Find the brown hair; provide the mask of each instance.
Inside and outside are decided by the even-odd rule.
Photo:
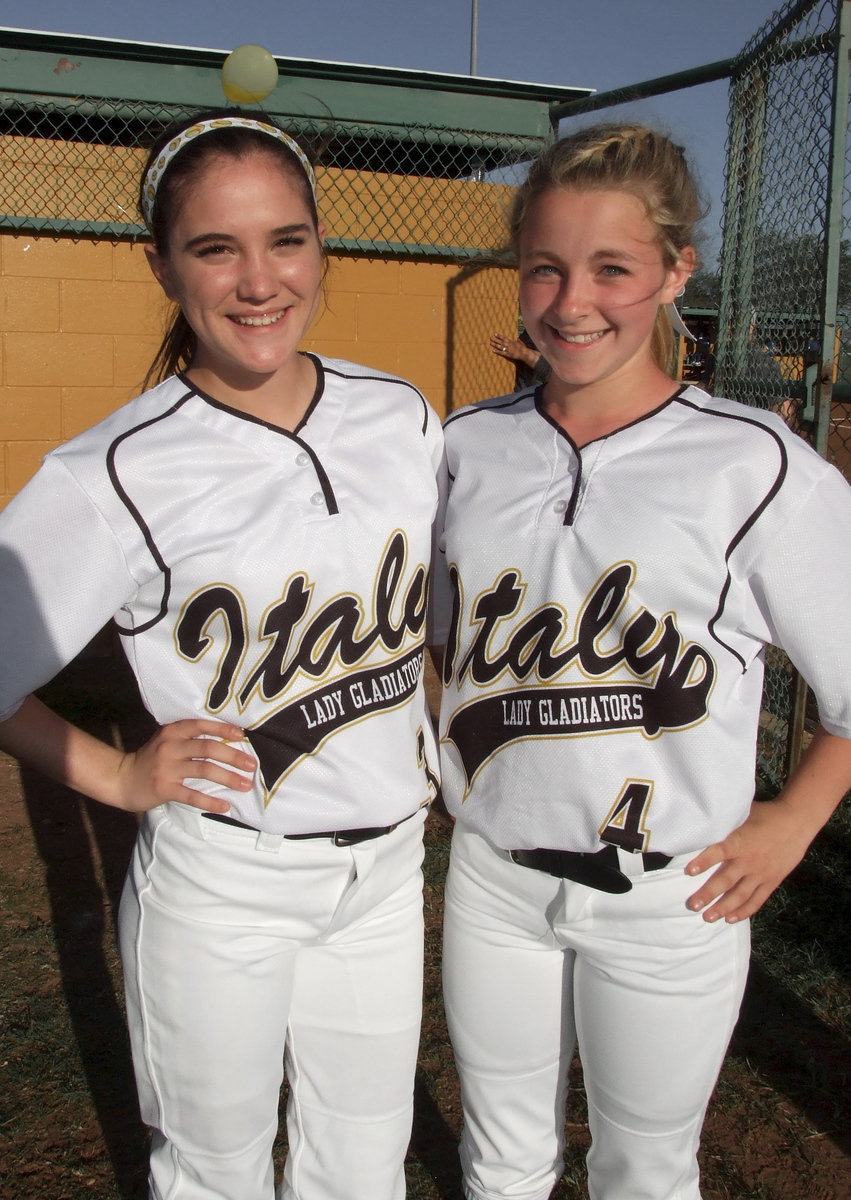
[[[520,235],[530,207],[536,198],[550,190],[559,188],[583,190],[621,190],[630,192],[644,204],[648,218],[655,228],[664,265],[667,270],[676,264],[684,248],[692,244],[695,226],[703,211],[698,189],[686,162],[683,150],[664,135],[642,125],[624,123],[593,125],[562,139],[547,149],[533,162],[526,180],[518,189],[509,214],[510,245],[517,252]],[[672,369],[674,349],[673,333],[665,307],[660,306],[651,340],[651,350],[655,363],[667,373]]]
[[[194,180],[207,164],[217,158],[241,159],[252,153],[262,153],[272,156],[299,189],[310,213],[314,228],[318,230],[319,220],[311,183],[299,159],[284,143],[258,129],[241,126],[228,126],[206,132],[185,145],[169,163],[157,187],[150,224],[150,231],[158,253],[167,256],[171,229],[177,213],[188,197]],[[196,351],[196,337],[179,307],[175,306],[159,348],[147,372],[143,387],[147,389],[189,365]],[[242,111],[224,108],[196,113],[165,130],[151,148],[141,175],[139,205],[140,213],[144,213],[141,196],[149,168],[166,145],[185,129],[199,122],[225,117],[247,116],[269,125],[277,124],[264,113],[252,111],[249,115]]]

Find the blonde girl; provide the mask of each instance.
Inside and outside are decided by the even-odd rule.
[[[851,488],[776,417],[718,398],[673,379],[670,306],[694,269],[698,196],[680,147],[644,126],[595,126],[558,142],[533,165],[510,216],[525,327],[552,369],[546,383],[460,410],[445,422],[448,492],[436,591],[436,640],[445,644],[441,739],[444,795],[456,822],[446,900],[445,997],[465,1105],[461,1155],[467,1200],[545,1200],[561,1172],[567,1073],[577,1042],[583,1066],[592,1138],[588,1169],[591,1200],[698,1200],[697,1150],[703,1116],[738,1013],[749,960],[749,918],[796,865],[851,783],[851,562],[839,553],[851,521]],[[764,646],[782,645],[816,690],[822,724],[800,766],[771,803],[752,802]]]

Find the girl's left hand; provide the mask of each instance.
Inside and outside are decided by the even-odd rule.
[[[772,801],[754,802],[748,819],[722,841],[709,846],[684,867],[687,874],[698,875],[718,864],[722,864],[688,900],[688,908],[702,913],[704,921],[713,922],[723,918],[730,924],[753,915],[804,857],[813,835],[813,828],[802,826],[799,812],[779,798]]]
[[[697,875],[718,864],[719,868],[687,902],[694,911],[703,911],[703,919],[712,922],[721,918],[734,922],[753,915],[802,859],[808,847],[851,787],[851,738],[836,736],[820,726],[814,734],[810,744],[778,797],[771,801],[752,803],[749,818],[722,841],[709,846],[686,865],[686,874]]]

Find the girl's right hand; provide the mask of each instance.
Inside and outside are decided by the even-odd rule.
[[[243,741],[244,731],[234,725],[206,719],[186,719],[164,726],[140,750],[122,755],[117,774],[117,805],[127,811],[143,812],[167,802],[176,801],[211,812],[225,814],[230,810],[227,802],[186,786],[184,780],[190,778],[207,780],[241,792],[251,790],[257,759],[228,743]],[[250,778],[238,772],[249,772]]]

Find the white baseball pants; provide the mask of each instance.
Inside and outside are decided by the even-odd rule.
[[[614,896],[516,864],[459,820],[455,826],[447,888],[444,942],[444,984],[447,1018],[461,1080],[465,1123],[460,1152],[467,1200],[545,1200],[562,1171],[568,1067],[578,1040],[587,1096],[592,1146],[587,1159],[590,1200],[700,1200],[697,1151],[704,1114],[739,1011],[749,956],[749,922],[708,924],[684,905],[698,885],[682,868],[693,855],[681,855],[662,871],[643,873],[640,857],[621,853],[622,866],[632,877],[632,891]]]
[[[214,822],[186,806],[170,804],[151,811],[143,821],[124,891],[119,926],[132,1046],[142,1115],[153,1131],[150,1177],[150,1200],[272,1200],[274,1189],[272,1155],[285,1058],[290,1094],[287,1115],[289,1149],[281,1195],[286,1200],[401,1200],[405,1193],[404,1160],[409,1140],[422,993],[422,812],[387,835],[346,848],[323,840],[292,841]]]

